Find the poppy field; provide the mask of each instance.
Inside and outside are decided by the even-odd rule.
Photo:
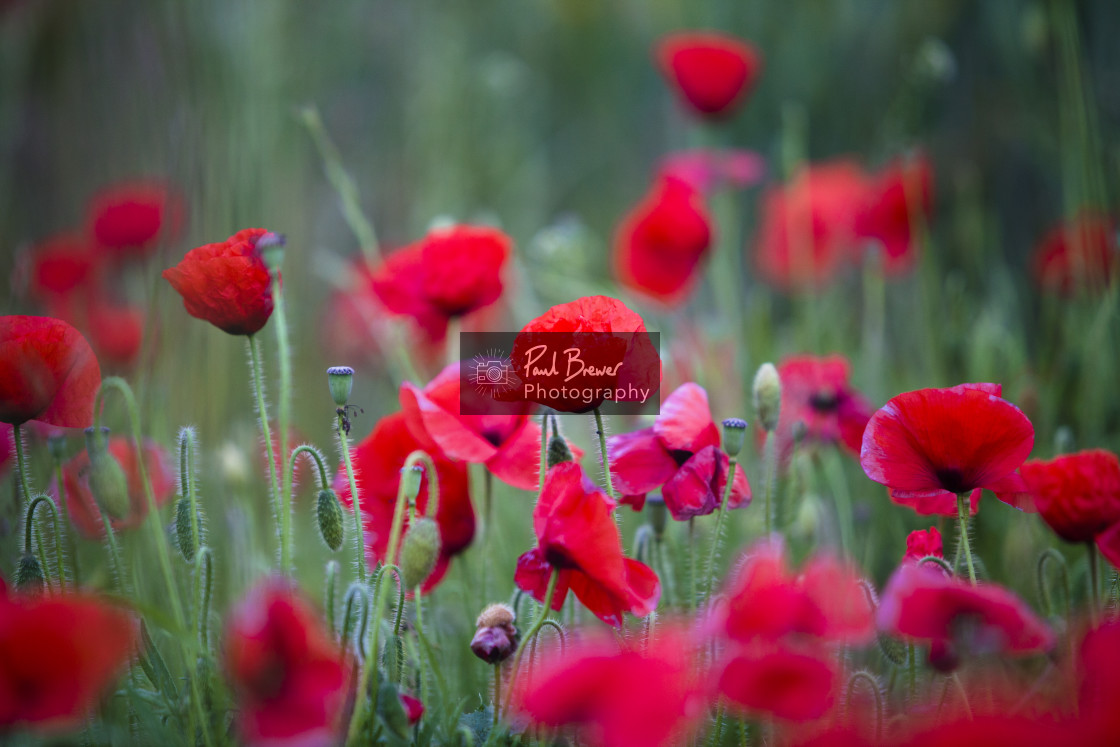
[[[0,332],[0,744],[500,746],[1108,745],[1120,742],[1120,87],[1120,7],[1090,0],[1011,0],[1005,3],[835,2],[597,3],[583,0],[369,3],[0,0]]]

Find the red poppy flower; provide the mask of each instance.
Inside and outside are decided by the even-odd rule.
[[[132,306],[116,305],[101,299],[93,298],[87,309],[85,326],[88,331],[90,341],[100,359],[108,365],[120,369],[129,369],[136,363],[142,347],[145,318],[145,312],[140,308]]]
[[[706,195],[724,187],[742,189],[752,186],[760,182],[767,172],[764,158],[756,152],[739,149],[694,149],[671,153],[660,161],[659,172],[662,176],[683,180],[699,192]]]
[[[701,194],[686,182],[672,176],[663,176],[656,182],[647,196],[623,218],[616,232],[614,242],[614,266],[616,275],[624,286],[648,295],[668,305],[676,305],[684,301],[695,282],[700,265],[711,247],[712,227]]]
[[[888,487],[892,500],[903,505],[937,504],[944,509],[955,503],[954,495],[986,488],[996,493],[999,498],[1014,505],[1022,489],[1021,481],[1014,473],[1030,453],[1034,440],[1034,426],[1019,409],[999,396],[1002,388],[994,384],[964,384],[946,389],[924,389],[897,395],[873,415],[864,433],[860,462],[869,478]]]
[[[1120,459],[1113,453],[1097,449],[1061,456],[1049,461],[1033,460],[1022,464],[1021,475],[1033,500],[1034,506],[1048,525],[1062,538],[1071,542],[1084,542],[1091,541],[1110,526],[1120,522]]]
[[[1113,217],[1090,211],[1083,211],[1068,222],[1058,226],[1045,235],[1032,255],[1032,270],[1038,284],[1045,290],[1071,295],[1078,290],[1102,290],[1108,286],[1120,266],[1120,249],[1117,244],[1117,226]]]
[[[191,250],[177,266],[164,270],[162,274],[182,297],[185,308],[190,315],[209,322],[230,335],[252,335],[267,323],[273,309],[270,274],[260,255],[257,244],[266,233],[265,229],[253,228],[240,231],[223,242],[208,244]]]
[[[612,472],[612,484],[624,497],[621,502],[639,510],[643,507],[647,493],[660,487],[666,505],[674,519],[681,521],[696,516],[710,514],[719,507],[727,482],[730,457],[720,449],[721,438],[718,426],[713,422],[705,389],[694,383],[686,383],[669,395],[661,406],[660,414],[652,427],[608,438],[607,446]],[[750,504],[751,491],[743,469],[736,469],[729,499],[729,508],[738,508]]]
[[[1085,741],[1081,743],[1108,744],[1120,728],[1120,714],[1115,707],[1120,697],[1120,622],[1114,620],[1087,631],[1081,642],[1078,659],[1078,708],[1081,715],[1096,731],[1098,735],[1108,736],[1095,742]]]
[[[59,296],[67,296],[92,280],[95,272],[96,258],[85,238],[78,233],[64,233],[49,237],[35,245],[25,257],[23,271],[27,275],[28,286],[32,296],[41,303],[47,302]]]
[[[621,626],[624,611],[642,617],[655,609],[661,593],[660,582],[653,570],[641,562],[623,557],[619,531],[611,516],[615,503],[586,478],[578,464],[566,461],[551,468],[534,512],[534,527],[539,546],[518,558],[515,583],[539,601],[544,601],[550,576],[555,569],[560,573],[552,603],[553,610],[560,610],[569,589],[599,620],[616,627]]]
[[[362,506],[367,558],[372,567],[386,559],[401,470],[409,454],[425,447],[409,429],[405,413],[395,413],[381,419],[370,434],[352,450],[352,459]],[[439,499],[436,518],[441,538],[440,554],[435,568],[424,584],[422,591],[427,592],[434,588],[445,574],[451,558],[466,549],[474,537],[475,517],[470,499],[468,470],[465,464],[451,461],[439,451],[429,452],[437,471],[439,487]],[[352,509],[352,499],[345,470],[341,466],[332,484],[341,501]],[[427,477],[423,476],[416,509],[423,514],[427,509]],[[409,525],[406,511],[402,533]]]
[[[83,450],[63,465],[62,473],[68,512],[71,522],[84,536],[95,539],[104,537],[105,530],[101,511],[88,483],[90,460],[87,450]],[[127,479],[129,510],[125,517],[109,519],[115,532],[140,527],[147,516],[148,506],[132,440],[124,437],[113,437],[107,440],[107,450],[119,463]],[[157,506],[163,506],[175,495],[176,484],[170,455],[154,441],[146,440],[143,445],[144,464]],[[49,491],[55,502],[59,504],[58,480],[52,480]]]
[[[592,638],[544,659],[526,687],[518,693],[517,707],[535,723],[555,727],[574,725],[580,727],[582,740],[598,747],[650,747],[685,743],[687,735],[703,711],[704,704],[695,669],[690,658],[693,647],[683,633],[660,633],[648,646],[622,644]]]
[[[916,530],[909,533],[906,544],[907,548],[903,561],[917,562],[928,556],[943,558],[943,548],[941,532],[935,527],[931,526],[929,530]]]
[[[2,316],[0,320],[0,421],[16,425],[35,420],[62,427],[88,427],[92,422],[94,401],[101,382],[100,368],[93,352],[85,338],[74,328],[62,320],[46,317],[20,316]]]
[[[803,167],[787,185],[769,188],[762,196],[760,226],[754,240],[755,260],[760,272],[767,281],[785,290],[803,290],[821,287],[830,281],[848,258],[854,239],[854,219],[865,203],[867,194],[866,176],[857,162],[850,159],[839,159],[825,163]]]
[[[125,250],[139,252],[152,248],[157,237],[178,232],[182,219],[183,207],[180,199],[166,184],[158,182],[136,182],[122,184],[103,190],[91,200],[88,215],[89,233],[102,248],[118,252]]]
[[[53,729],[63,726],[77,726],[124,669],[137,643],[137,627],[131,615],[92,596],[66,594],[58,596],[8,596],[0,587],[0,727],[22,724],[34,724]]]
[[[904,563],[892,576],[883,593],[877,615],[879,629],[904,638],[924,641],[953,650],[962,647],[977,653],[990,652],[1025,654],[1046,651],[1053,645],[1054,635],[1022,600],[1003,587],[986,583],[974,585],[965,580],[948,576],[939,569]]]
[[[443,340],[449,319],[460,317],[492,304],[500,298],[503,289],[502,272],[512,248],[512,240],[500,230],[479,226],[460,225],[432,230],[423,239],[390,255],[372,277],[372,287],[386,308],[393,313],[412,317],[435,340]]]
[[[399,699],[405,712],[409,725],[415,725],[424,716],[425,708],[422,702],[418,699],[405,693],[400,693]]]
[[[260,583],[232,611],[226,627],[224,661],[240,707],[239,724],[242,739],[251,744],[328,744],[337,740],[340,714],[345,702],[347,670],[337,644],[309,606],[299,598],[290,582],[271,577]]]
[[[865,204],[856,217],[854,226],[858,250],[862,251],[866,239],[875,239],[882,251],[884,273],[895,274],[907,271],[913,267],[917,258],[915,232],[919,224],[914,224],[915,219],[927,220],[932,208],[932,168],[923,153],[914,157],[896,160],[873,177],[867,187]]]
[[[717,32],[679,32],[664,37],[657,46],[656,55],[662,74],[684,102],[700,115],[714,119],[729,116],[752,90],[762,69],[762,57],[754,47],[732,36]]]
[[[792,722],[803,722],[820,718],[833,706],[840,683],[840,673],[835,662],[835,655],[812,648],[799,648],[784,644],[761,642],[748,646],[734,649],[724,665],[718,680],[718,691],[738,710],[751,714],[761,714]]]
[[[786,358],[778,367],[781,384],[781,405],[777,435],[781,453],[788,455],[793,443],[793,427],[798,421],[805,426],[807,438],[824,443],[840,443],[858,455],[862,444],[863,433],[873,410],[867,400],[850,385],[850,365],[847,359],[840,355],[821,357],[802,355]]]

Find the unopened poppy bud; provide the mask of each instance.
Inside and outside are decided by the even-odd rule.
[[[415,501],[419,494],[423,475],[423,468],[415,464],[414,466],[401,469],[401,480],[405,499],[411,503]]]
[[[66,440],[64,436],[57,434],[53,434],[48,437],[47,443],[48,447],[48,451],[52,458],[57,462],[61,462],[65,459],[66,445]]]
[[[663,538],[668,521],[668,512],[664,500],[660,494],[649,496],[646,501],[646,505],[649,512],[649,520],[650,524],[653,529],[656,539],[660,540]]]
[[[744,442],[746,430],[748,425],[745,420],[738,418],[729,418],[722,421],[723,432],[724,450],[730,457],[736,457],[740,452]]]
[[[344,407],[347,403],[352,392],[354,369],[346,366],[335,366],[327,369],[329,389],[333,400],[338,407]]]
[[[18,565],[15,577],[15,586],[18,591],[25,592],[41,592],[45,585],[45,579],[42,568],[35,554],[30,553],[22,557]]]
[[[402,740],[408,737],[410,725],[404,704],[400,698],[396,685],[386,678],[378,687],[377,698],[377,712],[384,724]]]
[[[516,651],[519,639],[517,629],[514,624],[516,617],[514,610],[506,604],[496,603],[485,608],[476,621],[477,630],[471,642],[472,652],[483,661],[492,664],[504,661]]]
[[[88,478],[89,488],[102,511],[112,518],[121,519],[128,515],[130,507],[127,478],[120,464],[107,449],[105,439],[109,428],[102,428],[100,432],[91,427],[85,430],[87,446],[90,463]]]
[[[400,558],[400,565],[405,587],[411,589],[419,586],[428,578],[435,566],[441,549],[441,541],[438,526],[434,520],[426,517],[419,517],[413,521],[403,539]]]
[[[175,529],[176,543],[183,558],[189,562],[194,561],[194,548],[192,522],[190,502],[188,498],[182,497],[176,502],[175,519]],[[195,516],[195,522],[199,518]]]
[[[318,495],[316,513],[321,537],[330,549],[337,552],[343,544],[345,521],[343,511],[336,494],[332,489],[327,488],[320,491]]]
[[[757,371],[753,384],[753,400],[758,420],[766,431],[771,432],[777,428],[779,418],[781,401],[781,385],[778,372],[772,363],[764,363]]]
[[[272,274],[279,271],[283,263],[286,240],[283,235],[271,232],[266,232],[257,240],[256,247],[260,253],[262,261]]]
[[[574,460],[573,454],[564,438],[558,434],[554,434],[550,439],[548,446],[547,459],[547,464],[549,469],[558,464],[565,462],[569,462]]]
[[[415,725],[422,717],[425,711],[424,705],[419,699],[404,693],[400,693],[399,697],[410,725]]]

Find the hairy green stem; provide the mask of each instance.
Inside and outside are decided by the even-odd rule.
[[[539,493],[543,491],[548,467],[547,462],[548,439],[549,429],[549,421],[547,413],[541,416],[541,441],[539,471]]]
[[[197,628],[200,646],[203,652],[209,654],[209,615],[212,596],[213,574],[213,567],[212,553],[209,547],[202,546],[197,549],[195,557],[195,587],[194,594],[198,611]]]
[[[336,626],[336,606],[337,578],[339,570],[339,565],[337,561],[331,560],[326,564],[325,579],[325,600],[324,604],[329,631],[334,634]]]
[[[29,501],[31,496],[30,483],[26,461],[22,436],[22,424],[15,424],[13,427],[13,437],[17,459],[17,467],[21,496],[24,501]]]
[[[364,536],[362,524],[362,518],[361,497],[356,485],[355,477],[346,429],[343,423],[344,414],[338,414],[337,429],[345,470],[347,476],[355,525],[354,537],[358,578],[364,584],[367,576],[366,569]]]
[[[279,452],[282,455],[288,454],[289,427],[291,416],[292,371],[288,328],[283,291],[279,269],[271,271],[274,306],[272,318],[276,333],[277,353],[280,375],[278,404]],[[291,570],[292,556],[292,477],[290,471],[282,471],[281,478],[280,507],[281,511],[280,536],[281,571],[288,574]]]
[[[193,429],[183,427],[180,431],[179,443],[180,447],[180,489],[183,497],[187,498],[190,509],[191,536],[192,542],[192,557],[197,557],[201,546],[201,536],[198,517],[198,508],[193,473],[194,437]]]
[[[65,483],[62,471],[61,461],[56,459],[54,465],[55,478],[58,489],[58,501],[62,516],[62,532],[71,567],[73,585],[79,589],[81,585],[81,579],[78,554],[70,521]]]
[[[613,499],[617,498],[612,482],[609,462],[606,443],[606,436],[600,408],[596,407],[594,410],[594,415],[597,435],[599,443],[606,489],[609,496]]]
[[[773,502],[772,497],[777,466],[777,443],[775,431],[767,431],[765,438],[764,449],[763,507],[764,511],[764,536],[769,537],[773,529]]]
[[[265,443],[267,464],[273,509],[276,517],[278,538],[280,546],[281,572],[288,573],[284,561],[285,550],[284,541],[282,499],[276,473],[276,461],[264,391],[264,384],[259,339],[254,335],[247,335],[247,341],[249,350],[257,410],[261,425],[262,435]]]
[[[503,709],[508,712],[516,678],[519,672],[521,660],[526,650],[542,628],[551,611],[552,602],[558,583],[560,571],[554,568],[551,573],[541,611],[519,645],[510,669],[511,675],[506,702]]]
[[[25,553],[30,555],[33,551],[32,542],[32,527],[36,525],[36,510],[40,504],[49,507],[53,536],[55,540],[55,558],[56,570],[60,590],[65,590],[66,582],[62,558],[62,540],[59,530],[58,512],[54,503],[47,495],[39,495],[32,500],[28,506],[26,517],[25,534]],[[36,537],[41,555],[40,564],[46,570],[49,566],[46,559],[46,550],[40,534],[36,531]]]
[[[715,580],[716,570],[716,561],[722,538],[723,527],[738,463],[737,458],[730,458],[727,480],[723,493],[718,514],[714,537],[713,537],[706,570],[705,601],[710,599]]]
[[[319,477],[320,489],[323,490],[330,488],[330,482],[325,465],[325,459],[321,452],[314,446],[308,444],[304,444],[297,447],[291,452],[287,472],[288,479],[290,485],[294,480],[294,473],[298,457],[302,454],[306,454],[316,465]]]
[[[1089,574],[1089,592],[1090,614],[1091,619],[1095,622],[1100,613],[1101,605],[1099,591],[1098,559],[1095,541],[1089,540],[1086,544],[1088,556]]]
[[[969,573],[970,582],[974,585],[976,584],[976,575],[970,545],[970,541],[968,535],[968,526],[970,505],[969,494],[966,492],[957,495],[960,541],[965,557]]]

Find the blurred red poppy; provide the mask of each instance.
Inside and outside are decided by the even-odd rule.
[[[97,258],[85,237],[75,232],[54,235],[34,245],[22,259],[21,268],[27,279],[29,292],[39,303],[46,303],[60,296],[65,296],[77,290],[94,279]]]
[[[162,274],[182,297],[185,308],[190,315],[209,322],[230,335],[252,335],[267,323],[273,309],[270,274],[260,255],[257,244],[267,233],[266,229],[252,228],[240,231],[223,242],[204,245],[191,250],[178,265],[164,270]]]
[[[275,577],[261,582],[233,609],[227,622],[224,647],[224,662],[239,705],[238,724],[242,739],[251,744],[328,744],[338,740],[339,718],[345,702],[347,670],[338,646],[312,609],[300,598],[290,582]]]
[[[941,532],[935,527],[931,526],[929,530],[917,530],[910,532],[907,537],[904,561],[917,562],[928,556],[943,558],[943,546]]]
[[[850,384],[850,364],[845,356],[837,355],[818,357],[807,354],[785,358],[777,368],[781,384],[781,404],[777,434],[780,452],[788,456],[793,444],[794,423],[804,424],[807,438],[820,443],[839,443],[858,455],[861,448],[864,430],[873,411],[872,405]]]
[[[104,537],[105,533],[101,510],[89,486],[90,459],[87,450],[82,450],[63,465],[62,472],[67,510],[72,524],[86,537],[95,539]],[[107,440],[107,449],[120,465],[127,479],[129,511],[122,518],[109,518],[115,532],[140,527],[148,514],[148,506],[134,448],[130,438],[114,437]],[[156,442],[147,439],[143,445],[144,464],[157,506],[163,506],[175,495],[176,487],[172,457]],[[51,482],[49,491],[56,504],[59,504],[59,487],[56,479]]]
[[[1120,247],[1117,240],[1117,223],[1112,217],[1101,213],[1085,210],[1047,233],[1033,252],[1032,269],[1036,281],[1042,289],[1072,296],[1077,291],[1103,291],[1115,276],[1120,265]]]
[[[749,714],[764,715],[791,722],[804,722],[819,718],[829,711],[835,700],[840,683],[840,673],[835,661],[835,655],[815,647],[793,646],[787,643],[757,642],[748,646],[734,648],[728,655],[718,678],[717,690],[735,709]]]
[[[756,152],[740,149],[694,149],[671,153],[663,158],[659,166],[659,174],[663,177],[670,177],[682,180],[701,193],[706,195],[723,188],[743,189],[755,185],[766,175],[766,164],[764,158]]]
[[[137,644],[137,628],[134,618],[127,612],[88,595],[68,594],[53,596],[8,596],[0,583],[0,727],[31,723],[36,729],[55,729],[80,726],[84,716],[124,670]]]
[[[730,457],[722,451],[720,431],[712,419],[706,391],[696,383],[686,383],[669,395],[662,404],[660,414],[652,427],[609,437],[607,445],[612,472],[612,484],[623,497],[620,502],[639,510],[643,507],[647,493],[660,487],[665,504],[673,518],[679,521],[711,513],[719,507],[727,482]],[[750,504],[751,492],[744,469],[736,469],[727,507],[739,508]]]
[[[916,230],[929,217],[932,207],[932,167],[923,153],[910,157],[897,159],[871,178],[867,185],[865,202],[855,219],[854,228],[858,254],[862,254],[867,239],[875,239],[882,252],[882,266],[885,274],[896,274],[910,270],[915,264],[917,253]]]
[[[381,419],[370,434],[353,448],[352,460],[362,507],[367,559],[372,567],[386,560],[401,471],[409,454],[425,447],[409,429],[405,413],[394,413]],[[439,489],[438,511],[435,518],[440,530],[441,546],[436,566],[423,585],[422,591],[426,593],[435,588],[446,572],[451,558],[466,549],[472,540],[475,532],[475,517],[470,498],[467,464],[452,461],[438,451],[429,452],[437,470]],[[341,466],[332,484],[343,504],[352,509],[352,499],[345,470]],[[416,510],[421,513],[426,512],[428,500],[427,479],[423,476]],[[402,535],[409,525],[406,511]]]
[[[1120,713],[1115,706],[1120,700],[1120,621],[1113,619],[1087,631],[1080,645],[1077,658],[1078,694],[1077,702],[1079,713],[1090,728],[1095,731],[1098,741],[1086,741],[1082,743],[1108,744],[1120,728]]]
[[[729,116],[753,90],[762,68],[762,57],[753,46],[731,35],[713,31],[705,32],[690,31],[671,34],[661,39],[656,48],[656,57],[662,73],[684,103],[700,116],[716,119]]]
[[[518,558],[515,583],[543,603],[552,572],[560,572],[551,607],[560,610],[569,589],[597,618],[610,625],[620,628],[625,611],[643,617],[655,609],[661,593],[660,581],[654,571],[643,563],[623,557],[619,531],[611,516],[615,503],[591,482],[575,462],[564,462],[550,469],[533,515],[538,546]]]
[[[94,401],[101,382],[100,368],[93,352],[85,338],[69,324],[61,320],[48,317],[20,316],[2,316],[0,320],[0,422],[19,425],[30,420],[37,420],[60,427],[87,427],[92,423]]]
[[[165,183],[152,181],[117,184],[102,190],[90,201],[88,217],[88,233],[100,247],[115,253],[127,252],[142,254],[153,248],[158,237],[178,234],[183,218],[183,206],[181,198]]]
[[[864,432],[860,461],[869,478],[888,487],[892,500],[903,505],[914,506],[922,502],[949,505],[951,498],[955,506],[955,494],[970,493],[979,489],[990,489],[1002,500],[1016,505],[1022,494],[1022,481],[1015,472],[1030,453],[1034,442],[1034,427],[1018,408],[1000,397],[1001,387],[995,384],[963,384],[945,389],[924,389],[897,395],[873,415]]]
[[[1120,522],[1120,461],[1114,453],[1097,449],[1061,456],[1049,461],[1031,460],[1022,464],[1021,475],[1033,500],[1034,507],[1055,533],[1069,542],[1089,542],[1112,525]]]
[[[400,693],[399,698],[404,709],[409,725],[415,725],[422,718],[425,711],[425,707],[419,699],[404,693]]]
[[[664,175],[653,186],[649,194],[622,219],[614,238],[614,261],[615,274],[623,285],[669,305],[677,305],[683,302],[696,281],[701,263],[708,253],[712,242],[712,228],[701,193],[681,179]]]
[[[576,725],[584,742],[599,747],[657,747],[661,745],[682,744],[703,712],[704,702],[692,658],[695,647],[683,633],[665,630],[646,645],[628,645],[594,638],[582,640],[577,646],[545,658],[526,687],[518,692],[516,707],[535,723],[556,727]]]

